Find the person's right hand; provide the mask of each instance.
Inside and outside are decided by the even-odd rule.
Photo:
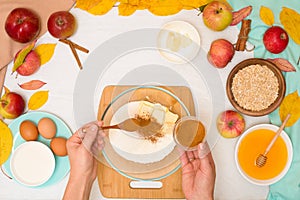
[[[194,151],[190,151],[182,152],[180,158],[182,166],[182,185],[183,191],[187,200],[209,200],[213,199],[215,180],[216,175],[214,162],[212,156],[210,152],[203,157],[199,158],[200,152],[206,150],[209,148],[207,143],[203,144],[202,143],[198,145],[198,149]]]

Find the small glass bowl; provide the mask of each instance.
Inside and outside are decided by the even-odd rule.
[[[175,125],[173,131],[173,136],[176,143],[178,145],[183,149],[186,151],[193,151],[197,149],[198,144],[206,142],[206,129],[202,122],[196,117],[192,116],[185,116],[178,120]]]

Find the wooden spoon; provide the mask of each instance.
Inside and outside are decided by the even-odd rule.
[[[264,153],[263,154],[259,154],[256,160],[256,162],[255,162],[257,167],[262,167],[266,164],[267,160],[267,154],[270,150],[277,139],[281,133],[284,128],[285,125],[290,117],[290,114],[288,114],[285,119],[281,126],[280,127],[271,141],[267,147]]]
[[[161,128],[163,126],[154,120],[149,119],[133,118],[129,118],[118,124],[107,126],[103,126],[102,129],[119,129],[124,130],[130,132],[136,132],[142,136],[145,137],[147,137],[156,134]]]

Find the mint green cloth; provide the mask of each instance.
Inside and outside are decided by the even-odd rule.
[[[264,32],[267,30],[268,26],[263,23],[259,16],[259,12],[262,5],[269,8],[273,11],[275,19],[274,25],[283,27],[280,22],[279,15],[282,7],[290,8],[300,13],[300,0],[227,0],[232,6],[235,11],[246,6],[251,5],[253,6],[252,14],[246,18],[252,20],[248,41],[255,45],[254,57],[261,58],[285,58],[296,68],[297,72],[283,72],[287,86],[286,95],[297,90],[300,96],[300,65],[296,65],[300,55],[300,45],[296,44],[290,36],[289,43],[286,50],[279,54],[273,54],[267,51],[264,46],[262,40]],[[289,136],[292,142],[294,155],[291,167],[286,175],[278,182],[270,186],[270,190],[268,196],[268,200],[300,200],[300,119],[291,127],[285,128],[285,130]],[[269,115],[271,124],[280,125],[281,123],[277,109]],[[300,32],[300,24],[297,24],[297,28]]]

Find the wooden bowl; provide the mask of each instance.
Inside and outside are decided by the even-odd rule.
[[[285,81],[280,69],[273,63],[267,60],[263,59],[255,58],[250,58],[252,59],[247,59],[237,64],[232,70],[229,75],[227,79],[226,90],[228,98],[231,103],[235,109],[244,114],[251,116],[261,116],[266,115],[270,113],[276,109],[281,103],[285,95],[286,86]],[[273,72],[278,81],[278,94],[274,101],[267,103],[271,104],[261,109],[251,109],[244,105],[240,105],[243,104],[238,102],[237,101],[232,90],[233,82],[235,75],[243,69],[251,65],[258,65],[265,66]],[[245,96],[244,100],[245,99],[250,98],[260,97],[267,93],[262,90],[257,90],[256,92],[253,86],[252,91],[255,91],[255,97],[252,96],[254,95],[249,96]],[[251,76],[249,79],[253,79],[258,77]],[[247,79],[242,79],[241,78],[242,82],[247,81]],[[241,92],[249,91],[249,90],[245,88],[246,89]],[[270,80],[271,80],[271,78],[270,78],[265,81]]]

